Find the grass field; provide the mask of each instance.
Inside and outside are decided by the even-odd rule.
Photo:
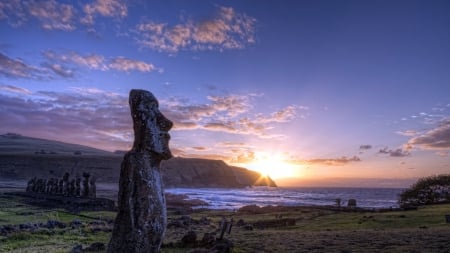
[[[450,214],[450,205],[425,206],[413,211],[377,212],[344,212],[308,207],[293,208],[275,213],[251,214],[227,211],[216,211],[206,210],[190,213],[191,221],[208,220],[207,224],[192,222],[189,226],[167,229],[165,244],[173,242],[175,246],[162,248],[163,253],[187,252],[193,248],[184,248],[176,245],[189,230],[195,231],[200,240],[204,233],[217,232],[222,218],[233,219],[235,224],[240,220],[247,224],[253,224],[277,220],[281,215],[283,219],[292,219],[296,222],[294,226],[271,227],[249,230],[234,225],[230,235],[226,234],[225,238],[229,239],[234,243],[233,253],[246,252],[450,252],[450,224],[446,223],[445,214]],[[58,221],[65,224],[64,228],[49,228],[41,227],[30,230],[11,232],[6,235],[0,235],[0,252],[68,252],[76,245],[87,246],[95,242],[107,243],[109,239],[115,212],[82,212],[78,214],[72,214],[60,209],[44,209],[26,204],[18,197],[0,195],[0,227],[22,224],[45,224],[49,221]],[[169,222],[179,219],[181,215],[170,214]],[[74,221],[78,221],[77,226],[71,225]]]

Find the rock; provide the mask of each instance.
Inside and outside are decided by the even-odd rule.
[[[357,202],[356,199],[349,199],[348,202],[347,206],[353,208],[355,208],[357,206]]]
[[[81,253],[83,252],[83,248],[82,245],[78,245],[74,246],[70,252],[71,253]]]
[[[244,230],[251,231],[253,230],[253,226],[251,224],[247,224],[243,226]]]
[[[184,246],[191,245],[195,245],[196,243],[197,235],[193,230],[189,231],[182,237],[181,242]]]
[[[84,249],[85,252],[96,251],[100,251],[105,250],[105,244],[101,242],[95,242],[91,244],[91,245]]]
[[[81,226],[82,224],[82,222],[80,220],[76,219],[74,219],[70,224],[71,227],[72,225],[72,228],[77,228]]]
[[[245,223],[243,219],[239,219],[237,223],[236,222],[236,226],[240,227],[245,225]]]
[[[45,226],[46,228],[53,229],[56,227],[61,228],[65,228],[66,226],[65,224],[56,220],[48,220]]]
[[[231,253],[234,246],[232,242],[232,241],[226,239],[222,239],[222,240],[216,242],[215,246],[211,249],[211,252],[220,253]]]
[[[162,160],[166,160],[172,157],[169,147],[170,136],[168,132],[174,124],[160,112],[158,102],[151,92],[140,90],[130,90],[129,102],[134,130],[134,139],[133,148],[124,157],[122,162],[119,182],[118,205],[118,210],[111,238],[108,247],[107,253],[136,252],[145,252],[150,253],[159,252],[167,223],[167,217],[166,204],[160,171],[160,164]]]
[[[214,233],[205,233],[201,241],[201,245],[203,246],[207,246],[212,245],[215,243],[216,239],[216,234]]]

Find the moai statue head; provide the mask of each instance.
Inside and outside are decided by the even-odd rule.
[[[133,147],[133,150],[137,152],[149,152],[155,159],[162,160],[166,160],[172,157],[169,145],[170,136],[168,132],[174,124],[159,111],[159,104],[157,100],[151,92],[143,90],[130,90],[129,103],[132,117],[135,136]]]

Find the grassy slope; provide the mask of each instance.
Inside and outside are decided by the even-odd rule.
[[[450,247],[450,224],[445,223],[444,214],[450,214],[450,205],[420,207],[418,211],[374,213],[360,213],[336,212],[305,207],[280,213],[285,218],[295,218],[297,222],[296,226],[248,231],[235,226],[231,234],[226,236],[235,243],[234,253],[245,252],[446,252]],[[85,226],[77,229],[68,228],[51,230],[41,229],[33,233],[27,232],[22,232],[6,237],[0,237],[0,252],[67,252],[77,244],[81,244],[85,247],[94,242],[108,243],[110,232],[97,231],[88,222],[98,219],[112,219],[116,215],[111,212],[84,212],[79,215],[70,214],[62,210],[54,209],[42,209],[24,204],[17,198],[0,199],[0,225],[43,222],[53,219],[68,223],[75,219],[83,221]],[[197,220],[203,217],[208,217],[211,221],[210,225],[192,225],[188,228],[168,229],[165,242],[177,242],[190,229],[195,230],[200,238],[206,232],[215,232],[222,217],[232,218],[236,221],[242,219],[248,223],[263,220],[272,220],[276,217],[274,213],[264,214],[241,214],[228,211],[205,211],[192,214],[192,218]],[[164,253],[185,252],[190,249],[176,248],[162,248]],[[169,220],[180,216],[170,215]]]

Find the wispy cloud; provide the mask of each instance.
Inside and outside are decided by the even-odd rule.
[[[54,0],[47,1],[32,1],[26,2],[26,4],[29,14],[39,20],[43,29],[50,30],[56,30],[71,31],[76,29],[75,22],[75,17],[76,11],[73,6],[68,4],[58,3]]]
[[[112,58],[109,63],[108,66],[110,69],[114,69],[119,71],[128,72],[132,70],[143,72],[150,72],[155,70],[156,69],[154,65],[150,63],[148,63],[141,61],[134,60],[123,57],[115,57],[117,58]]]
[[[118,0],[96,0],[95,2],[88,4],[84,5],[83,8],[85,15],[81,20],[82,24],[92,25],[95,23],[94,18],[95,16],[112,17],[117,17],[122,18],[127,16],[128,12],[128,8],[124,1]]]
[[[278,111],[272,113],[252,115],[250,112],[252,108],[251,100],[255,95],[238,95],[237,94],[224,96],[208,96],[209,103],[201,104],[195,104],[186,99],[174,98],[164,101],[168,108],[167,111],[168,116],[175,121],[174,129],[181,130],[187,130],[200,129],[245,135],[253,135],[262,138],[274,139],[284,137],[280,134],[269,134],[268,131],[274,128],[274,124],[292,121],[296,116],[296,111],[299,106],[291,105]]]
[[[360,145],[359,150],[367,150],[372,149],[372,145]]]
[[[0,84],[0,90],[5,91],[12,93],[23,94],[23,95],[27,95],[32,94],[30,93],[32,92],[27,89],[10,85],[6,85]]]
[[[450,117],[448,117],[443,120],[434,128],[428,131],[421,135],[414,137],[408,141],[407,146],[414,146],[418,147],[422,149],[450,149]]]
[[[15,86],[1,85],[0,89],[9,93],[23,94],[25,96],[15,97],[0,93],[0,99],[2,106],[0,110],[0,121],[5,123],[0,126],[0,130],[5,132],[18,131],[22,134],[69,141],[75,139],[81,144],[93,145],[109,149],[113,146],[129,145],[132,138],[132,130],[127,98],[118,94],[93,88],[85,88],[73,87],[68,92],[40,91],[32,93],[25,89]],[[192,104],[188,100],[176,99],[161,100],[161,109],[166,116],[175,122],[173,131],[192,130],[217,131],[239,135],[251,135],[261,138],[278,138],[283,135],[269,134],[267,130],[274,130],[279,121],[279,113],[268,113],[265,118],[273,116],[275,120],[267,120],[263,123],[253,123],[251,117],[251,96],[237,95],[229,95],[225,96],[207,96],[209,103],[205,104]],[[249,149],[242,145],[230,143],[223,143],[219,149],[228,150],[227,156],[229,160],[233,159],[242,160],[232,149],[243,152]],[[223,101],[233,101],[233,104],[227,104]]]
[[[13,59],[1,53],[0,54],[0,75],[11,78],[22,78],[41,79],[45,77],[46,73],[43,69],[30,65],[19,59]]]
[[[74,74],[72,70],[66,68],[60,64],[45,64],[43,65],[47,67],[51,70],[56,74],[59,76],[66,78],[70,78],[74,77]]]
[[[57,53],[50,50],[43,52],[44,57],[50,60],[68,64],[72,64],[91,69],[105,71],[109,70],[113,70],[125,72],[134,71],[147,72],[151,72],[157,70],[161,71],[163,69],[155,67],[152,63],[146,62],[123,57],[113,57],[106,60],[104,56],[97,54],[88,54],[82,55],[75,52],[63,53]]]
[[[175,52],[185,49],[194,50],[212,50],[241,49],[251,44],[255,43],[255,26],[256,20],[253,18],[244,14],[236,12],[233,8],[219,7],[217,13],[213,18],[199,22],[195,22],[191,20],[171,26],[165,23],[159,23],[152,21],[142,22],[136,26],[138,43],[143,46],[160,51]]]
[[[13,86],[12,90],[23,91],[27,96],[13,97],[0,94],[1,105],[0,110],[1,132],[17,132],[26,135],[71,142],[76,139],[78,143],[108,149],[112,147],[125,147],[120,149],[128,149],[132,138],[131,127],[131,120],[127,103],[127,98],[116,94],[95,89],[74,88],[69,92],[58,92],[42,91],[31,94],[22,88]]]
[[[404,150],[400,148],[394,150],[390,149],[387,148],[389,147],[385,147],[385,148],[379,150],[378,153],[381,154],[386,154],[392,157],[403,157],[410,156],[410,152],[406,150]]]
[[[326,158],[312,159],[306,160],[304,161],[308,164],[321,164],[331,166],[340,166],[353,162],[360,162],[361,160],[360,158],[356,156],[350,157],[342,156],[344,157],[336,158]]]
[[[32,20],[37,20],[43,29],[48,30],[54,30],[71,31],[76,29],[76,15],[77,11],[73,5],[63,3],[59,3],[54,0],[41,1],[29,0],[28,1],[22,0],[10,0],[0,2],[0,19],[6,19],[11,26],[15,27],[19,27]]]

